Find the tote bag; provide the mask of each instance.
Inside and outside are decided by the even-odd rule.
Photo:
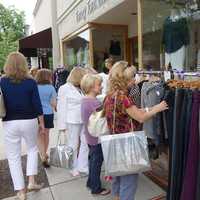
[[[107,121],[106,117],[103,117],[103,109],[102,111],[94,112],[90,115],[88,123],[88,130],[91,136],[92,135],[94,137],[100,137],[100,136],[109,134],[109,130],[108,128]]]
[[[61,135],[59,132],[58,135],[57,143],[56,147],[50,149],[50,163],[51,165],[59,168],[72,169],[73,165],[73,150],[72,148],[67,146],[67,145],[61,143]]]
[[[132,131],[131,132],[119,134],[101,136],[100,139],[101,142],[104,159],[105,165],[105,171],[106,175],[115,176],[119,176],[131,174],[135,174],[147,171],[151,169],[151,166],[148,151],[148,146],[147,139],[146,135],[144,131],[140,131],[136,132]],[[113,131],[114,133],[115,123],[116,100],[116,98],[115,97],[114,119],[113,126]]]

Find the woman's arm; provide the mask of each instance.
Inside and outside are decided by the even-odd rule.
[[[57,112],[57,101],[55,97],[51,99],[51,105],[55,112],[56,110]]]
[[[162,103],[156,105],[149,110],[148,112],[144,112],[144,110],[142,110],[136,107],[135,105],[130,107],[131,108],[126,109],[127,112],[132,118],[141,123],[143,123],[151,118],[158,113],[168,109],[168,106],[166,102],[164,101],[160,102]]]

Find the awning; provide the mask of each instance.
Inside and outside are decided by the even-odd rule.
[[[19,41],[19,51],[25,55],[27,57],[37,57],[37,49],[51,49],[52,47],[52,35],[51,28],[50,28],[48,29],[47,29],[32,35],[24,38],[20,40]]]

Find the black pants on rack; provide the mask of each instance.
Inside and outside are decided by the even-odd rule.
[[[180,200],[181,193],[182,189],[182,183],[184,175],[185,165],[186,159],[187,161],[188,141],[189,137],[190,119],[192,104],[192,92],[188,90],[182,89],[176,89],[176,91],[168,88],[165,92],[164,100],[166,100],[169,106],[169,110],[165,112],[166,125],[169,144],[169,180],[167,200]]]

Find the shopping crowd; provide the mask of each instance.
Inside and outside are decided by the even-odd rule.
[[[158,113],[168,109],[168,104],[164,101],[150,108],[141,109],[140,104],[140,94],[139,87],[134,78],[136,70],[133,66],[128,66],[128,62],[122,61],[114,62],[112,58],[108,58],[104,63],[108,73],[97,73],[93,68],[89,68],[74,67],[67,78],[66,83],[59,88],[57,93],[53,85],[52,71],[45,69],[39,69],[33,68],[29,71],[26,59],[22,54],[15,52],[9,55],[5,64],[4,69],[5,75],[1,77],[0,86],[2,91],[6,112],[6,116],[2,119],[3,123],[4,139],[9,166],[14,188],[17,192],[17,196],[19,200],[26,200],[26,190],[33,191],[40,190],[43,185],[35,181],[35,177],[38,173],[38,151],[45,169],[50,167],[48,151],[49,141],[49,130],[54,127],[54,112],[57,112],[57,128],[60,134],[65,135],[67,145],[73,149],[73,166],[71,172],[71,176],[79,176],[81,172],[88,175],[86,186],[95,195],[106,195],[112,192],[112,195],[115,200],[134,200],[138,181],[138,174],[132,174],[107,178],[112,181],[112,189],[110,191],[102,187],[100,177],[102,164],[104,159],[101,145],[98,138],[92,136],[88,130],[88,125],[89,119],[92,113],[98,110],[103,110],[106,118],[110,134],[119,134],[126,133],[132,130],[136,131],[141,130],[141,124],[154,116]],[[27,188],[25,186],[21,163],[21,141],[23,137],[27,147],[27,168],[26,173],[29,182]]]

